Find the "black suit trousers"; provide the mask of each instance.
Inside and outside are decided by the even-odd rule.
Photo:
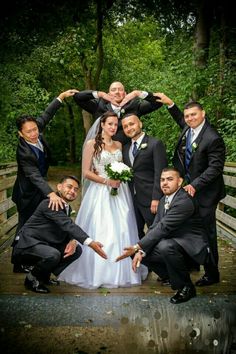
[[[63,259],[64,254],[65,244],[62,249],[53,247],[49,245],[41,244],[37,244],[34,246],[23,249],[15,248],[13,251],[13,259],[16,263],[23,264],[27,264],[34,265],[34,269],[30,272],[39,280],[44,281],[49,279],[51,272],[57,276],[70,264],[77,259],[81,255],[82,251],[81,247],[78,245],[74,254]]]
[[[148,228],[152,225],[153,221],[154,221],[155,215],[151,213],[150,207],[141,206],[137,201],[136,198],[136,196],[134,196],[133,200],[135,215],[138,229],[138,233],[139,239],[140,239],[145,236],[144,228],[145,224],[146,224]]]
[[[144,257],[142,263],[146,265],[156,273],[163,279],[169,279],[173,290],[181,289],[185,286],[192,286],[192,283],[188,269],[189,257],[184,250],[175,240],[171,239],[162,239],[152,251],[151,253]]]
[[[218,272],[218,261],[219,257],[218,252],[217,238],[216,221],[216,209],[217,205],[216,204],[211,207],[212,208],[207,208],[199,207],[199,213],[202,220],[203,225],[206,231],[206,237],[210,248],[211,254],[214,257],[210,257],[208,263],[204,265],[204,268],[207,275],[212,276],[214,277]]]

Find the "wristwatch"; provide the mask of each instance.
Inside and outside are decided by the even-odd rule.
[[[133,247],[135,253],[137,253],[140,249],[139,245],[137,244],[136,243]]]

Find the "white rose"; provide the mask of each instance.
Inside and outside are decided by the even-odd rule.
[[[116,162],[111,163],[111,168],[113,172],[116,172],[120,173],[125,170],[130,170],[130,168],[126,165],[124,163],[115,161]]]

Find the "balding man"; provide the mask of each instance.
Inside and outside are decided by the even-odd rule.
[[[162,103],[156,101],[156,97],[154,97],[152,93],[144,91],[135,90],[128,94],[126,94],[124,86],[121,82],[116,81],[110,85],[108,94],[102,91],[85,90],[75,94],[74,98],[77,104],[83,109],[88,112],[92,114],[95,119],[99,118],[102,114],[108,111],[113,111],[118,114],[118,118],[127,113],[134,113],[139,117],[146,114],[150,113],[158,109],[162,106]],[[117,140],[124,144],[128,142],[129,138],[125,136],[120,119],[119,118],[118,128],[117,132],[113,139]]]

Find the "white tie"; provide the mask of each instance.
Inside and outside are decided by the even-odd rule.
[[[166,214],[166,211],[169,209],[169,205],[170,203],[167,195],[165,198],[165,202],[164,206],[165,212]]]
[[[67,204],[65,204],[65,207],[67,216],[69,216],[69,205]]]

